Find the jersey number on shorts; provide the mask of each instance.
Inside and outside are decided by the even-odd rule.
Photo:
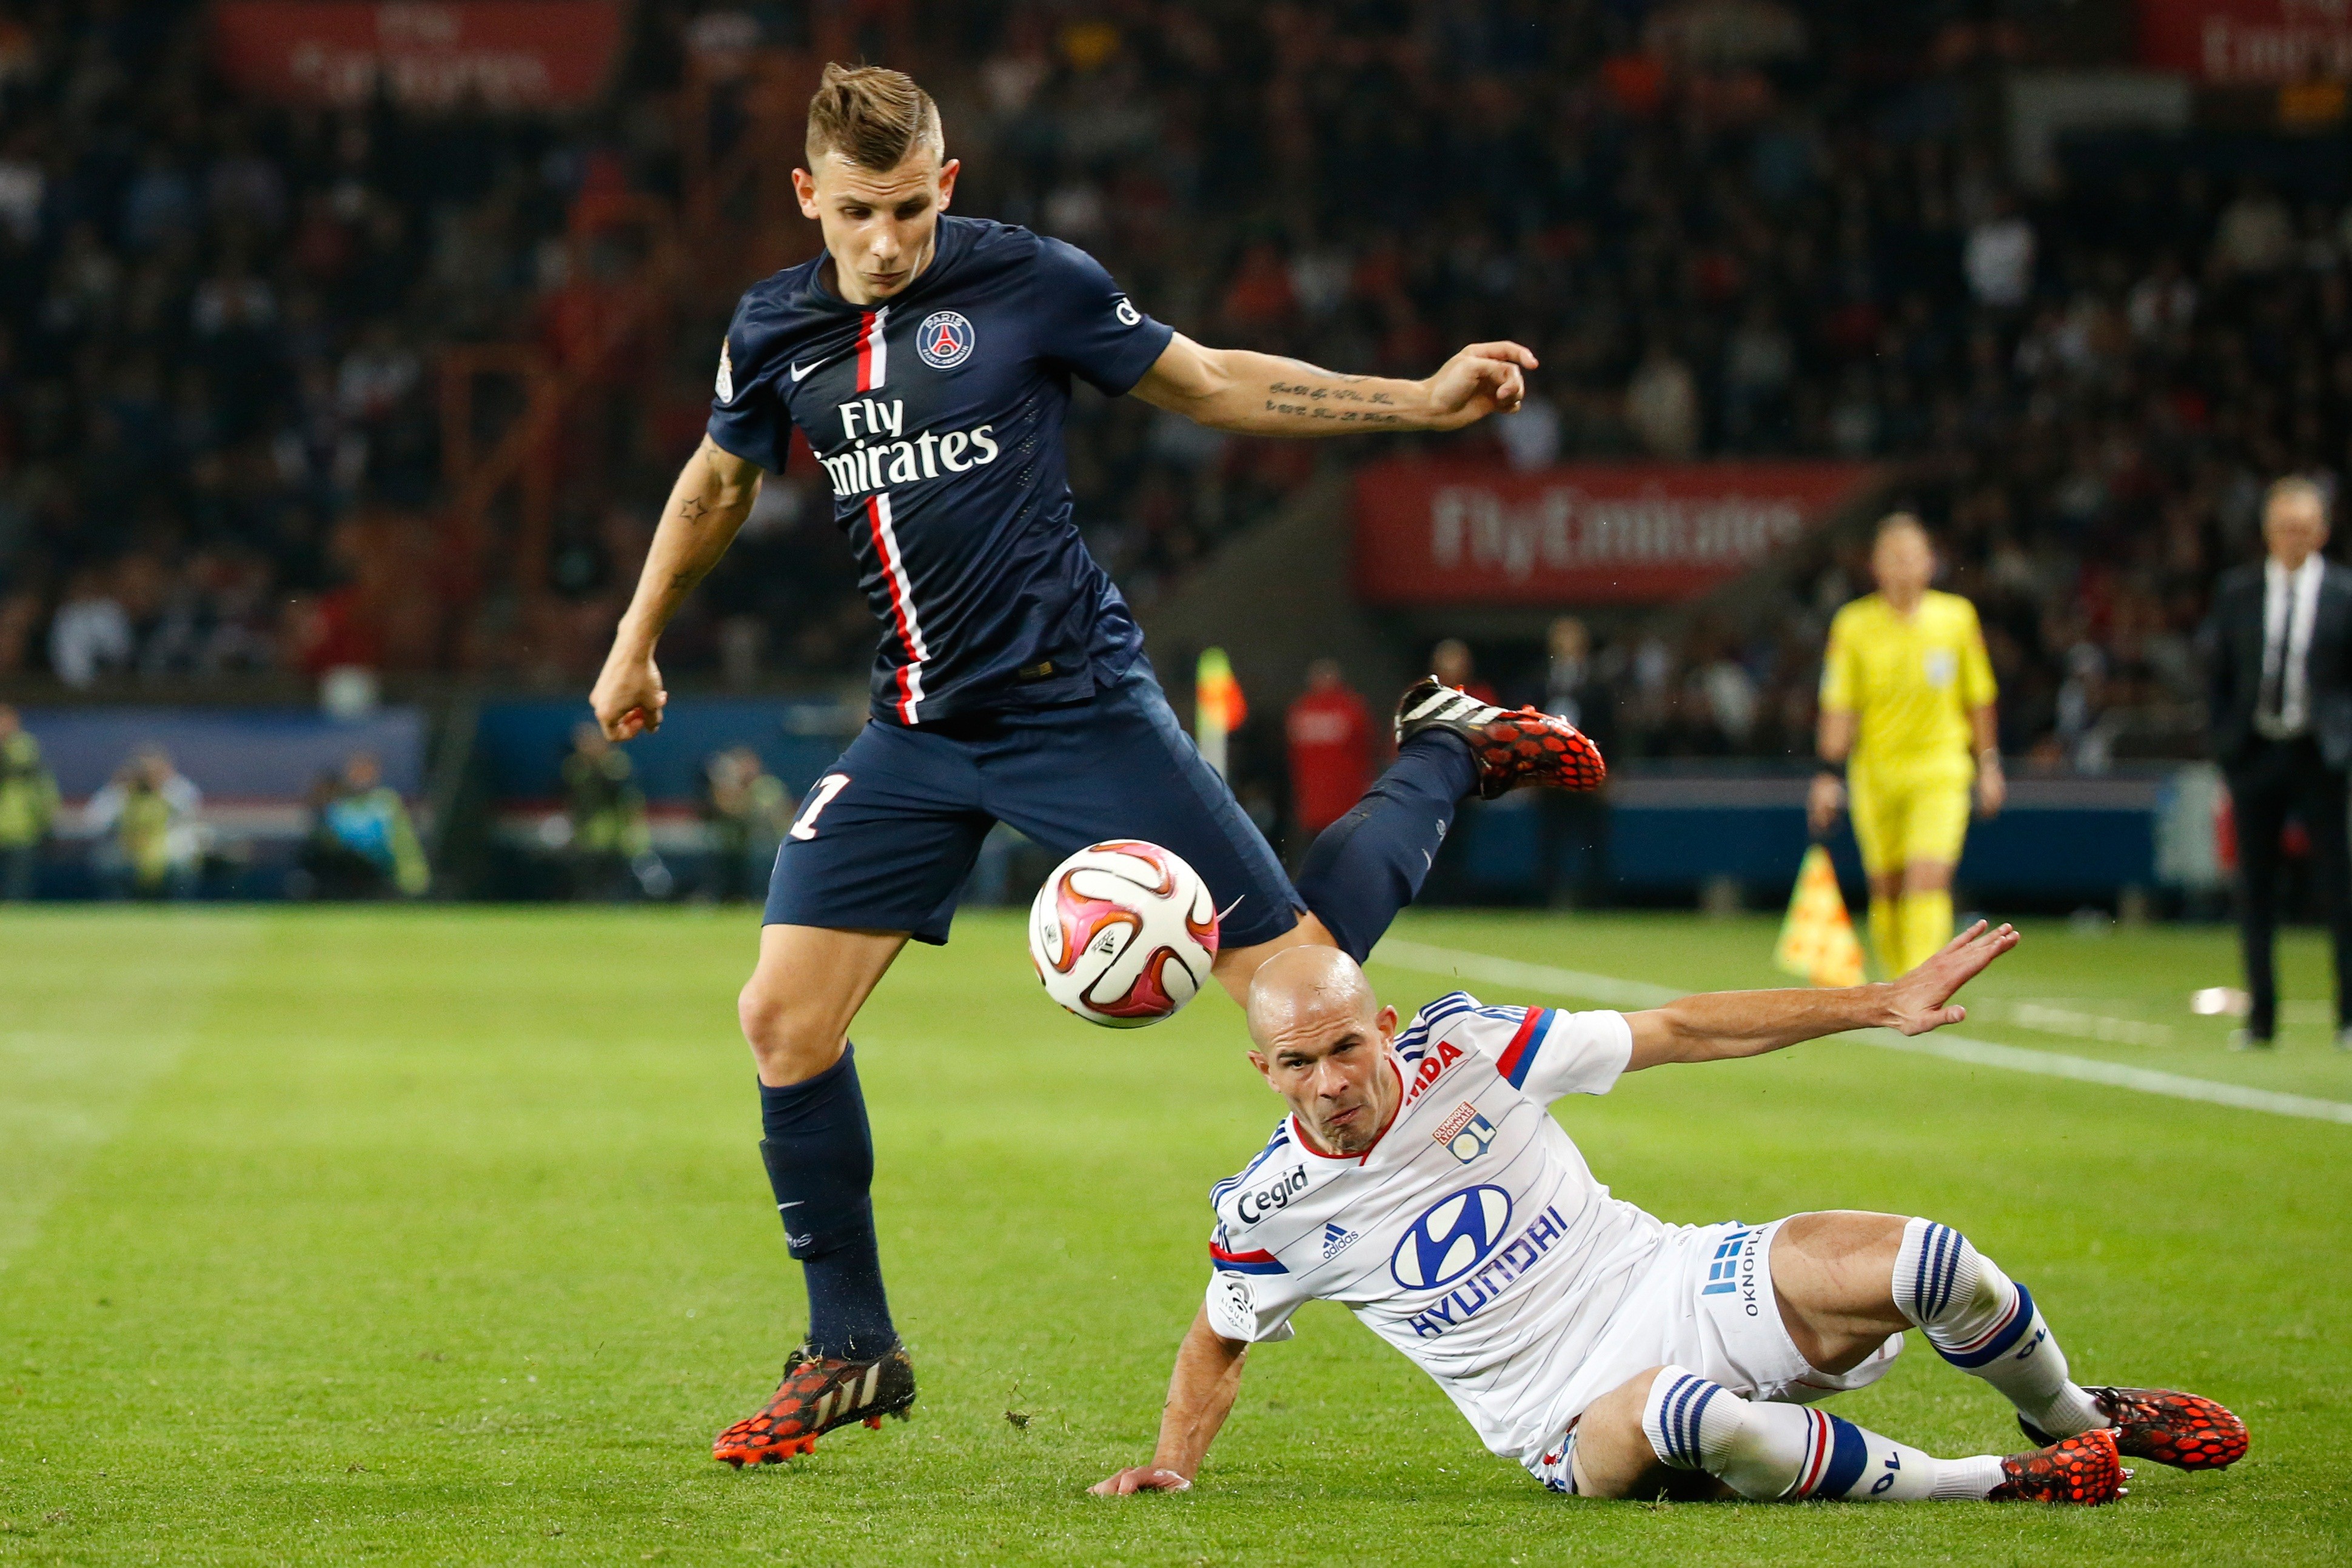
[[[805,841],[815,837],[817,820],[824,810],[851,781],[849,775],[838,773],[824,775],[813,789],[798,817],[789,830],[791,838]]]

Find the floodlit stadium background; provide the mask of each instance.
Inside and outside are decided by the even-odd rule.
[[[99,0],[0,5],[0,688],[55,775],[57,809],[0,857],[30,907],[0,909],[0,1557],[703,1561],[726,1552],[1046,1561],[1542,1560],[2124,1554],[2285,1562],[2339,1549],[2348,1273],[2334,1237],[2352,1098],[2316,937],[2287,939],[2280,1053],[2229,1055],[2231,825],[2203,745],[2196,635],[2217,573],[2253,556],[2262,484],[2352,461],[2352,24],[2294,0],[1581,0],[1318,5]],[[1234,1016],[1218,998],[1116,1048],[1037,997],[1013,919],[1045,858],[1010,836],[991,841],[950,949],[910,956],[860,1028],[882,1149],[884,1249],[927,1380],[916,1426],[760,1479],[708,1467],[709,1433],[766,1387],[800,1305],[763,1205],[731,1008],[775,832],[861,718],[874,631],[812,465],[786,474],[662,647],[670,719],[617,763],[574,750],[587,690],[673,471],[698,437],[725,317],[743,285],[815,249],[788,196],[806,92],[827,57],[900,65],[939,96],[966,213],[1024,222],[1092,250],[1145,308],[1193,337],[1415,375],[1465,341],[1515,337],[1543,358],[1528,411],[1454,437],[1307,444],[1232,440],[1081,389],[1070,433],[1079,521],[1144,619],[1154,661],[1188,719],[1201,654],[1223,649],[1247,706],[1226,750],[1237,792],[1286,855],[1304,848],[1289,717],[1312,660],[1335,658],[1376,719],[1449,638],[1506,700],[1575,703],[1613,763],[1605,807],[1563,819],[1520,797],[1470,811],[1373,977],[1401,1005],[1459,984],[1496,998],[1630,1006],[1677,987],[1770,984],[1773,927],[1801,857],[1821,640],[1884,510],[1916,506],[1986,622],[2012,803],[1970,834],[1959,902],[2028,929],[1943,1056],[1856,1044],[1621,1093],[1573,1124],[1604,1180],[1678,1221],[1839,1204],[1928,1212],[1993,1236],[2103,1377],[2197,1379],[2248,1414],[2256,1454],[2219,1485],[2143,1473],[2139,1514],[2057,1523],[1745,1510],[1562,1515],[1334,1311],[1264,1364],[1200,1495],[1147,1517],[1092,1512],[1076,1489],[1147,1446],[1167,1352],[1198,1294],[1199,1193],[1255,1150],[1273,1106],[1234,1059]],[[135,865],[88,807],[128,763],[159,750],[196,794],[159,869]],[[1944,1447],[2005,1436],[1914,1352],[1870,1408]],[[1571,615],[1592,653],[1565,685],[1546,649]]]
[[[89,896],[110,883],[80,805],[143,743],[161,743],[205,799],[174,892],[240,900],[341,889],[297,869],[323,774],[366,750],[415,811],[436,898],[718,897],[747,879],[713,861],[707,763],[742,744],[797,792],[856,722],[874,633],[810,466],[786,474],[661,649],[679,700],[669,732],[633,753],[657,865],[617,876],[583,865],[561,767],[669,477],[702,423],[722,323],[740,288],[815,245],[788,197],[804,93],[827,55],[897,61],[932,86],[966,171],[958,206],[1072,238],[1182,331],[1352,369],[1420,374],[1460,342],[1511,336],[1543,356],[1528,411],[1453,437],[1307,444],[1232,439],[1081,390],[1071,460],[1081,524],[1139,608],[1180,707],[1200,649],[1228,649],[1250,709],[1231,752],[1236,787],[1279,841],[1298,847],[1283,721],[1312,658],[1333,655],[1376,712],[1449,636],[1507,699],[1545,700],[1547,624],[1573,611],[1595,645],[1578,705],[1619,768],[1607,831],[1543,839],[1524,807],[1471,822],[1433,895],[1443,901],[1771,903],[1786,892],[1826,615],[1865,585],[1858,531],[1891,503],[1920,508],[1988,626],[2017,808],[1974,837],[1962,889],[2002,907],[2210,912],[2225,868],[2201,747],[2194,635],[2217,569],[2252,554],[2259,485],[2286,468],[2339,468],[2352,431],[2352,322],[2338,26],[2221,0],[1896,6],[1715,1],[1468,6],[497,4],[16,6],[0,30],[0,686],[50,751],[65,805],[31,879],[41,897]],[[2175,34],[2210,9],[2237,49],[2182,55]]]

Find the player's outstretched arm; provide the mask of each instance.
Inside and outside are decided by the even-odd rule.
[[[1178,332],[1132,392],[1145,401],[1214,428],[1259,436],[1315,437],[1375,430],[1451,430],[1495,413],[1517,411],[1525,396],[1525,374],[1538,363],[1530,350],[1510,342],[1465,346],[1429,378],[1414,381],[1335,374],[1299,361],[1245,350],[1207,348]]]
[[[1857,1028],[1887,1026],[1909,1037],[1964,1020],[1967,1009],[1949,1003],[1957,990],[2016,944],[2020,935],[2007,923],[1993,929],[1979,921],[1912,971],[1892,982],[1845,988],[1711,993],[1685,997],[1664,1007],[1626,1015],[1633,1039],[1627,1071],[1671,1062],[1693,1062],[1753,1057],[1813,1038]]]
[[[724,553],[749,514],[761,487],[760,467],[726,451],[707,436],[685,465],[666,504],[633,598],[616,630],[614,641],[592,693],[592,710],[608,739],[623,742],[659,726],[667,695],[653,655],[659,637],[692,589]]]
[[[1236,1397],[1247,1343],[1226,1340],[1215,1332],[1203,1308],[1191,1326],[1177,1355],[1154,1457],[1149,1465],[1122,1469],[1089,1489],[1097,1496],[1128,1496],[1139,1491],[1188,1490],[1213,1438],[1226,1418]]]

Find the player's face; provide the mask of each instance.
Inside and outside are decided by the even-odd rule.
[[[819,222],[842,297],[853,304],[878,303],[902,291],[929,263],[934,251],[939,215],[948,207],[961,163],[951,159],[943,163],[929,147],[919,144],[896,169],[876,172],[835,152],[819,154],[811,169],[794,169],[793,179],[803,213]]]
[[[1879,538],[1873,548],[1871,563],[1874,576],[1882,592],[1899,598],[1916,596],[1928,586],[1934,576],[1935,556],[1925,534],[1916,528],[1892,528]]]
[[[2328,529],[2325,510],[2317,499],[2307,494],[2289,493],[2273,500],[2266,510],[2263,525],[2265,540],[2272,555],[2290,569],[2299,569],[2305,559],[2326,543]]]
[[[1399,1017],[1393,1008],[1364,1005],[1302,1006],[1262,1048],[1251,1051],[1251,1060],[1289,1106],[1318,1147],[1331,1154],[1358,1155],[1372,1145],[1396,1109],[1401,1079],[1392,1064],[1392,1041]]]

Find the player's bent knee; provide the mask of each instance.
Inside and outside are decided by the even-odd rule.
[[[842,1055],[843,1044],[839,1028],[832,1022],[831,1010],[756,972],[739,994],[739,1025],[759,1067],[761,1079],[779,1086],[809,1079],[831,1067]]]

